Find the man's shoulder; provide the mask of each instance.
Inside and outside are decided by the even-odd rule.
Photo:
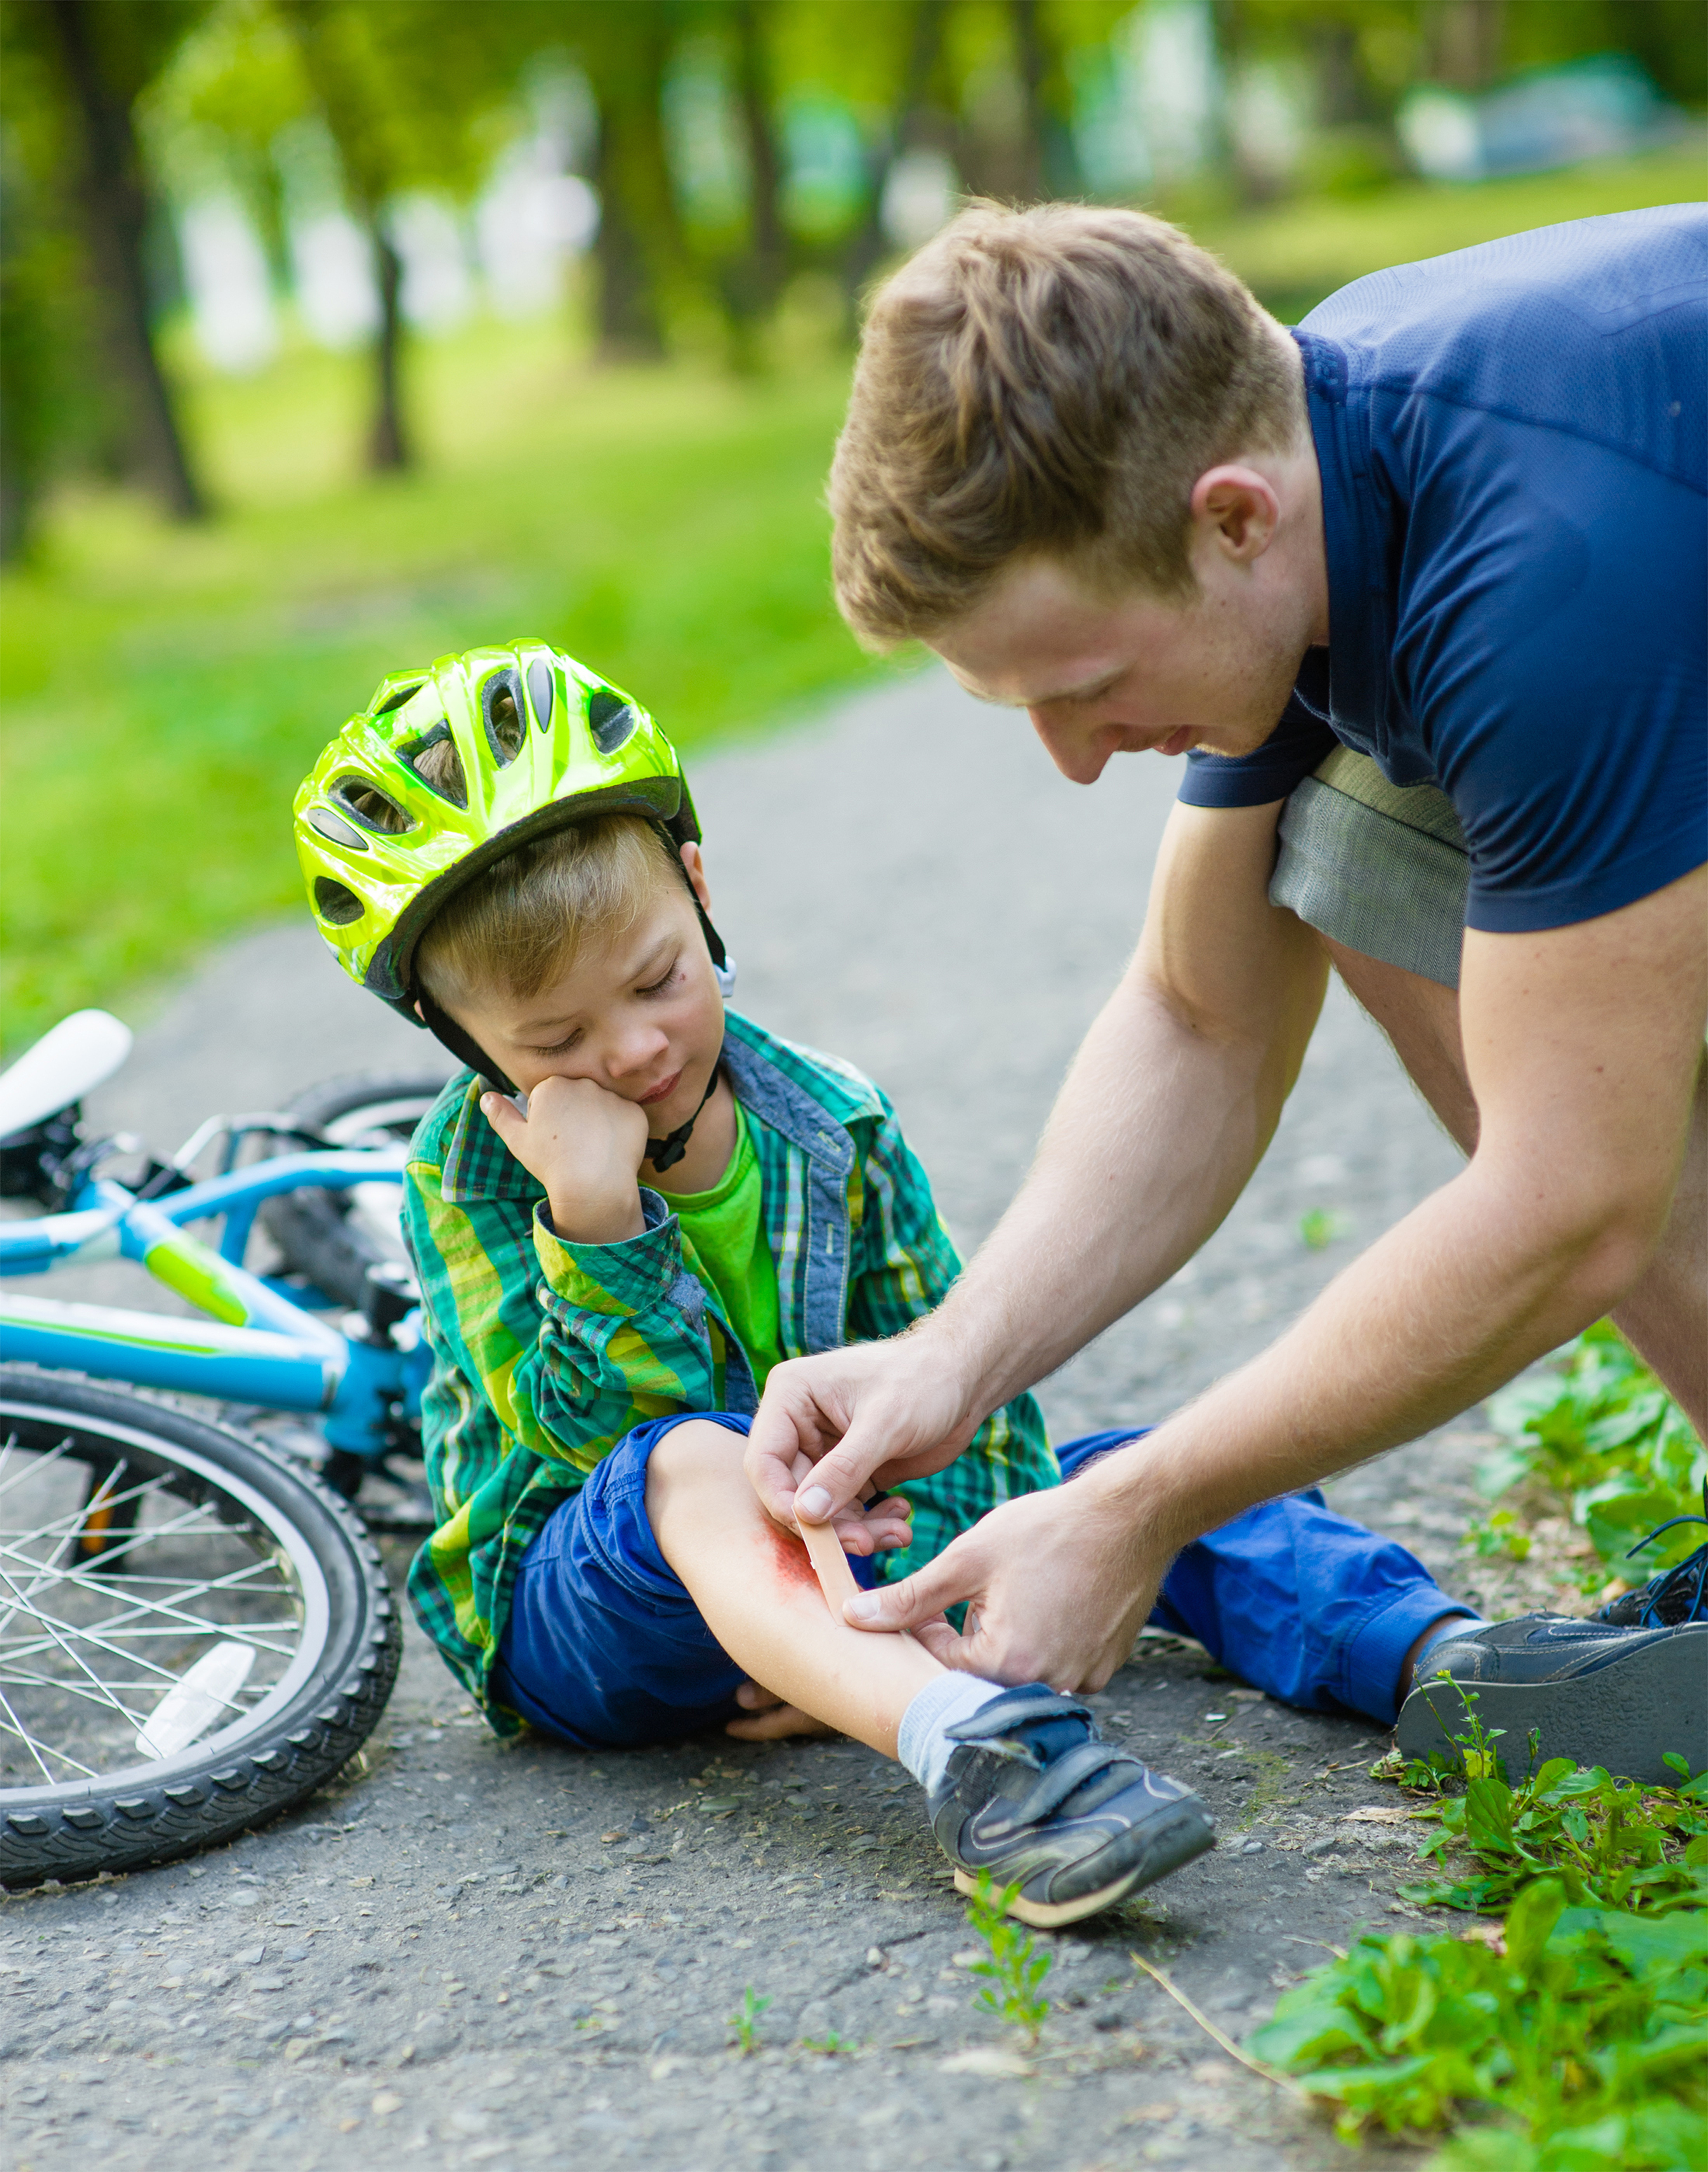
[[[1457,252],[1376,272],[1340,290],[1302,321],[1301,334],[1329,341],[1353,389],[1433,398],[1550,430],[1598,439],[1688,480],[1702,468],[1700,383],[1708,355],[1708,325],[1701,304],[1708,282],[1708,206],[1684,205],[1615,214],[1531,230]]]

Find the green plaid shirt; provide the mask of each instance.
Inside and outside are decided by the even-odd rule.
[[[514,1716],[490,1702],[486,1686],[521,1559],[548,1518],[632,1427],[673,1412],[755,1410],[751,1367],[666,1199],[642,1188],[643,1234],[618,1245],[566,1243],[552,1229],[543,1186],[510,1154],[480,1112],[477,1082],[466,1070],[450,1081],[415,1133],[403,1189],[405,1230],[422,1286],[424,1327],[436,1361],[422,1407],[423,1443],[438,1527],[415,1558],[407,1587],[417,1618],[501,1734],[516,1730]],[[785,1358],[897,1333],[940,1304],[962,1266],[923,1172],[881,1090],[841,1061],[777,1039],[730,1012],[723,1059],[759,1153],[765,1230],[777,1270],[781,1351]],[[986,1422],[966,1452],[943,1471],[901,1487],[914,1504],[912,1544],[878,1559],[884,1579],[906,1575],[1002,1500],[1058,1482],[1038,1406],[1023,1395]]]

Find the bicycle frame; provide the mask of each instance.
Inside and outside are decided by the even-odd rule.
[[[401,1182],[401,1168],[382,1153],[348,1149],[294,1153],[251,1164],[148,1200],[108,1178],[94,1175],[81,1185],[68,1212],[0,1225],[0,1276],[44,1274],[75,1262],[121,1257],[133,1260],[197,1309],[198,1320],[0,1293],[0,1358],[224,1401],[320,1414],[328,1445],[378,1465],[390,1444],[393,1411],[415,1417],[432,1363],[416,1309],[384,1339],[341,1332],[242,1264],[255,1212],[264,1198],[303,1186],[331,1191],[375,1181]],[[223,1223],[218,1250],[187,1233],[184,1224],[218,1218]]]

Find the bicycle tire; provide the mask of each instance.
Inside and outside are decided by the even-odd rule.
[[[56,1567],[46,1635],[19,1629],[20,1585],[32,1604],[41,1583],[12,1576],[0,1646],[0,1742],[10,1769],[0,1775],[0,1885],[13,1890],[135,1870],[191,1854],[279,1815],[330,1780],[360,1748],[383,1712],[400,1662],[401,1623],[377,1548],[349,1506],[314,1476],[239,1433],[134,1394],[110,1391],[64,1374],[4,1366],[0,1381],[0,1550],[15,1566],[39,1563],[41,1534],[19,1531],[32,1496],[88,1481],[81,1503],[49,1520],[60,1553],[74,1561],[83,1520],[105,1532],[87,1505],[109,1497],[103,1472],[121,1474],[120,1492],[148,1502],[128,1544],[141,1574],[104,1560],[99,1579]],[[96,1726],[120,1742],[140,1715],[91,1673],[89,1680],[113,1702],[110,1713],[67,1662],[46,1680],[78,1639],[143,1671],[154,1724],[176,1680],[169,1660],[234,1627],[279,1675],[235,1720],[160,1756],[132,1737],[129,1764],[56,1779],[51,1758],[78,1762],[27,1728],[17,1711],[65,1709],[88,1719],[78,1744],[92,1755]],[[211,1560],[254,1557],[255,1568],[202,1582],[202,1611],[251,1619],[207,1624],[172,1602],[169,1579],[152,1573],[201,1537]],[[126,1609],[127,1627],[103,1615],[89,1628],[73,1617],[103,1605]],[[26,1750],[46,1777],[8,1785]],[[300,1605],[303,1634],[287,1652],[286,1615]]]
[[[394,1249],[378,1239],[372,1218],[352,1210],[352,1194],[308,1187],[264,1202],[257,1218],[278,1249],[287,1270],[301,1275],[336,1303],[358,1310],[364,1304],[368,1266],[404,1257],[400,1242]],[[349,1075],[326,1081],[300,1094],[285,1105],[286,1110],[346,1144],[369,1130],[405,1141],[446,1083],[443,1073],[416,1071]],[[301,1142],[279,1141],[279,1150],[297,1150]]]

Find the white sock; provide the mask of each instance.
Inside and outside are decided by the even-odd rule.
[[[1002,1686],[952,1669],[937,1676],[916,1694],[903,1714],[898,1737],[898,1759],[928,1792],[942,1783],[951,1755],[959,1745],[948,1739],[945,1729],[969,1718],[993,1699],[1005,1693]]]

